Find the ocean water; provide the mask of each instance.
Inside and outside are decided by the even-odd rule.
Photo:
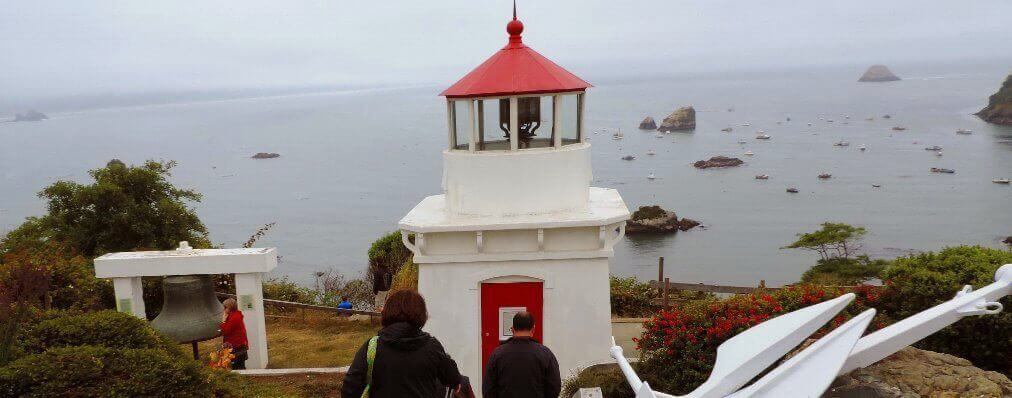
[[[856,83],[863,67],[842,67],[756,73],[599,79],[589,95],[586,119],[593,149],[594,185],[619,189],[630,208],[653,203],[702,222],[705,228],[666,236],[631,236],[617,247],[613,273],[655,278],[657,257],[665,256],[667,275],[677,281],[753,285],[761,279],[772,285],[794,282],[815,260],[815,254],[779,248],[825,221],[847,222],[869,229],[862,249],[874,257],[890,257],[957,244],[978,244],[1000,248],[1000,238],[1012,234],[1012,187],[990,183],[993,178],[1012,178],[1012,128],[985,124],[974,116],[1010,70],[999,65],[908,65],[892,69],[905,80],[889,83]],[[88,181],[87,171],[115,157],[134,164],[149,159],[176,160],[172,181],[179,186],[199,190],[205,198],[195,206],[215,242],[232,248],[241,244],[262,224],[278,222],[258,245],[278,247],[282,260],[276,273],[310,285],[314,272],[332,268],[353,276],[365,270],[368,245],[382,233],[395,230],[397,221],[424,196],[440,193],[441,151],[446,146],[445,105],[437,94],[442,87],[427,86],[50,112],[51,120],[37,123],[0,123],[0,232],[16,227],[26,216],[42,214],[45,204],[34,194],[57,179]],[[697,109],[697,129],[691,133],[668,133],[661,138],[635,128],[646,115],[660,120],[674,109],[687,104]],[[716,155],[737,156],[747,163],[738,168],[697,170],[690,163]],[[280,159],[249,159],[255,152],[279,152]],[[955,169],[955,174],[930,173],[931,166]],[[622,128],[624,140],[611,140],[611,131]],[[769,141],[755,140],[758,129],[773,137]],[[923,147],[943,146],[942,158]],[[850,147],[833,147],[839,139],[851,142]],[[816,179],[823,171],[834,176],[829,181]],[[974,130],[972,135],[956,135],[958,128]],[[754,180],[755,174],[770,174],[769,181]],[[791,185],[802,191],[794,195],[784,192]],[[908,128],[903,133],[890,130],[897,124]],[[619,160],[626,154],[636,156],[634,161]]]

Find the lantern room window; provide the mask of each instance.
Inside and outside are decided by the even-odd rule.
[[[580,119],[584,92],[484,98],[448,99],[450,148],[456,150],[479,151],[498,151],[521,150],[539,148],[555,148],[582,142]]]

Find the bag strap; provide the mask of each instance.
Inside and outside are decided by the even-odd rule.
[[[367,384],[365,390],[363,391],[362,398],[368,398],[370,390],[375,359],[378,340],[378,336],[374,336],[368,341],[367,354]]]

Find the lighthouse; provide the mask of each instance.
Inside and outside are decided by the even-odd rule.
[[[418,290],[426,299],[430,317],[425,329],[440,340],[464,373],[479,386],[485,363],[494,348],[511,336],[512,316],[520,311],[529,311],[536,319],[535,338],[550,348],[557,357],[564,378],[582,368],[609,361],[610,325],[609,270],[614,247],[624,236],[629,210],[617,190],[592,187],[591,144],[587,142],[584,118],[587,90],[591,85],[525,45],[522,39],[524,27],[514,11],[513,19],[507,23],[508,44],[440,94],[446,99],[447,146],[443,151],[442,194],[426,197],[398,222],[404,244],[412,251],[419,268]]]

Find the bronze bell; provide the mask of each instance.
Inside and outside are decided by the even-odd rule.
[[[223,305],[218,300],[215,294],[212,276],[208,275],[185,275],[183,276],[168,276],[164,278],[162,283],[164,295],[162,309],[158,316],[151,322],[151,326],[162,332],[175,341],[181,343],[204,341],[220,335],[221,315],[223,311]]]

